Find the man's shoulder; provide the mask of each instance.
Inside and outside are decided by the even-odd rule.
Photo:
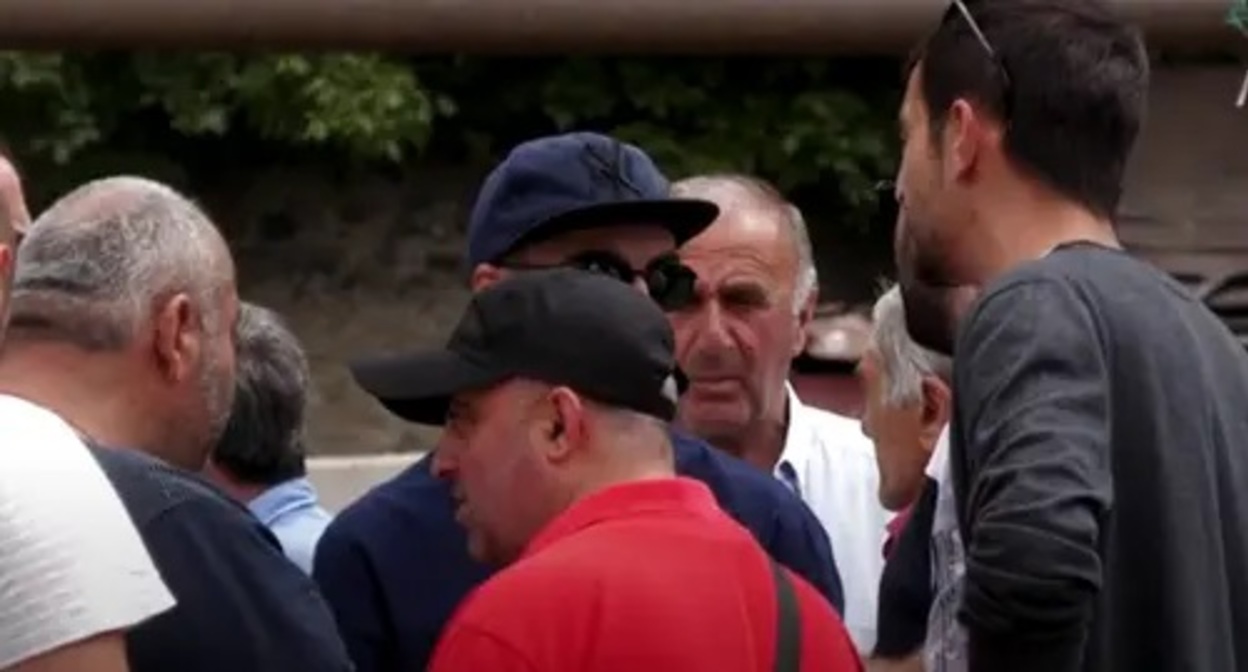
[[[576,605],[596,602],[596,593],[603,585],[603,571],[597,566],[595,553],[564,540],[541,552],[521,559],[489,577],[466,599],[456,616],[456,620],[478,626],[496,627],[505,624],[523,626],[538,609],[544,621],[553,618],[578,618],[573,612]],[[558,595],[563,595],[570,599],[551,600]]]
[[[704,441],[687,433],[674,429],[671,434],[675,455],[677,472],[681,475],[696,479],[708,485],[722,505],[727,501],[736,501],[739,496],[755,502],[764,502],[779,508],[801,508],[801,502],[785,486],[770,475],[735,457],[727,454]]]
[[[423,551],[414,555],[415,562],[435,558],[434,549],[463,542],[463,531],[455,520],[453,503],[448,485],[430,472],[427,456],[368,491],[336,514],[326,527],[317,546],[316,557],[338,556],[350,549],[355,552],[380,553],[392,550],[397,546],[419,546]]]
[[[242,505],[232,500],[213,485],[196,475],[137,451],[99,446],[90,446],[93,455],[110,480],[125,504],[136,524],[141,530],[158,518],[163,518],[171,512],[194,511],[196,515],[210,515],[217,519],[246,526],[250,515]]]
[[[48,409],[17,397],[0,394],[0,433],[4,434],[3,448],[0,452],[0,484],[5,484],[4,491],[8,492],[10,487],[21,490],[30,485],[33,476],[55,476],[59,479],[84,477],[100,478],[100,469],[92,460],[82,440],[68,423]],[[61,483],[67,487],[72,487],[73,483]]]
[[[12,441],[27,442],[33,443],[38,439],[53,438],[78,442],[74,430],[58,415],[46,408],[22,398],[10,395],[0,394],[0,425],[3,429],[7,444]]]

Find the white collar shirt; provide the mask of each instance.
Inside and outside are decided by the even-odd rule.
[[[788,398],[788,423],[783,450],[774,470],[775,476],[795,491],[820,520],[831,542],[845,597],[844,622],[859,652],[869,655],[875,644],[878,588],[884,564],[883,547],[891,514],[879,503],[878,488],[879,477],[872,442],[862,433],[859,421],[802,404],[791,385],[786,385]]]

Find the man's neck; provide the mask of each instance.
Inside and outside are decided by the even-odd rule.
[[[231,498],[245,506],[265,492],[269,488],[242,482],[209,459],[201,474],[213,483]]]
[[[1004,187],[978,214],[978,218],[989,223],[982,227],[987,236],[986,243],[976,256],[975,284],[983,286],[1020,265],[1043,257],[1061,245],[1077,242],[1089,242],[1113,248],[1120,247],[1112,222],[1091,212],[1085,207],[1055,195],[1041,187],[1017,183],[1010,187]]]
[[[98,355],[86,356],[70,346],[8,343],[4,357],[0,357],[0,392],[22,398],[53,411],[82,435],[104,446],[133,449],[157,454],[158,441],[145,405],[133,397],[130,386],[117,383],[128,380],[120,362]]]

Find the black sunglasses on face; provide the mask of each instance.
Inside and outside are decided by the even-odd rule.
[[[534,270],[560,266],[571,267],[607,276],[632,285],[639,277],[644,279],[650,297],[665,311],[672,311],[684,308],[692,303],[696,287],[697,276],[693,270],[683,264],[675,253],[662,255],[652,260],[641,270],[634,269],[629,262],[613,252],[592,250],[572,255],[559,264],[547,265],[506,264],[505,267],[520,270]]]
[[[1001,81],[1003,120],[1007,125],[1011,117],[1012,95],[1012,81],[1004,61],[989,41],[964,0],[953,0],[940,21],[942,26],[960,16],[966,23],[976,40],[981,46],[997,71]]]

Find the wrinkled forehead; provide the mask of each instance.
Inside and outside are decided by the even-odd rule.
[[[793,280],[798,262],[796,248],[778,212],[773,209],[743,206],[724,210],[724,214],[708,230],[685,245],[680,251],[681,259],[698,273],[700,279],[715,283],[737,276],[760,276],[786,282]]]

